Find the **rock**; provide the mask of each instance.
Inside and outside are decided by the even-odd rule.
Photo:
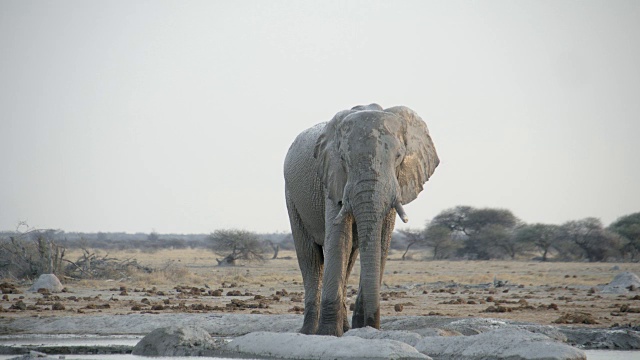
[[[9,360],[23,360],[38,359],[42,360],[55,359],[63,359],[66,357],[62,356],[50,356],[45,353],[34,351],[30,351],[30,353],[29,354],[25,354],[17,357],[10,358]]]
[[[345,333],[344,336],[354,336],[365,339],[381,339],[394,340],[402,342],[407,344],[411,346],[415,346],[422,338],[422,336],[414,332],[407,331],[395,330],[381,331],[371,327],[366,327],[364,328],[352,329]]]
[[[237,354],[249,356],[289,359],[312,359],[316,360],[333,359],[431,359],[427,356],[420,353],[414,348],[404,343],[392,340],[373,340],[363,339],[356,336],[339,337],[311,335],[306,335],[295,333],[283,333],[255,332],[237,338],[224,346],[222,350]]]
[[[381,319],[381,328],[386,331],[391,330],[401,330],[414,332],[422,336],[455,336],[462,335],[459,331],[444,328],[452,322],[459,319],[436,316],[395,316],[393,317],[386,317]]]
[[[504,328],[493,330],[476,335],[451,337],[425,337],[415,346],[418,351],[438,359],[454,359],[477,360],[487,359],[556,360],[586,360],[586,355],[583,351],[565,344],[553,341],[547,336],[530,332],[525,330],[521,330]]]
[[[640,348],[640,332],[629,329],[618,329],[614,330],[579,328],[562,328],[559,330],[567,336],[567,343],[587,349],[600,349],[623,350],[636,350]]]
[[[27,307],[25,303],[21,300],[19,300],[19,301],[12,305],[11,306],[9,309],[17,310],[21,310],[23,311],[27,309]]]
[[[455,331],[467,336],[480,334],[489,331],[514,326],[508,321],[486,318],[470,318],[468,319],[461,319],[453,321],[443,326],[443,329]]]
[[[441,316],[394,316],[381,319],[381,329],[385,330],[406,330],[417,333],[423,336],[445,336],[474,335],[493,330],[503,328],[507,328],[522,329],[545,334],[554,333],[553,337],[565,338],[557,332],[551,331],[552,327],[548,326],[506,320],[486,318],[464,318],[464,319]]]
[[[132,353],[133,355],[148,356],[210,356],[222,345],[223,340],[216,341],[204,330],[200,328],[191,326],[172,326],[154,330],[138,342],[134,348]]]
[[[630,288],[640,288],[640,278],[635,274],[631,272],[622,272],[614,277],[614,279],[608,284],[603,287],[601,291],[603,293],[624,294],[628,293]]]
[[[55,274],[42,274],[38,279],[29,289],[29,291],[36,292],[40,289],[45,289],[52,293],[57,293],[62,291],[64,287],[63,286]]]
[[[526,330],[535,333],[539,333],[559,342],[566,343],[568,339],[566,335],[558,329],[559,328],[554,326],[531,324],[533,325],[527,325],[517,326],[518,329]]]

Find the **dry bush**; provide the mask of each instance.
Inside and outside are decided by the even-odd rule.
[[[100,255],[99,251],[94,251],[82,248],[82,253],[75,262],[64,259],[69,263],[66,268],[66,272],[72,277],[78,279],[102,279],[129,278],[136,272],[152,273],[153,269],[139,264],[137,260],[129,258],[122,260],[113,257],[109,257],[108,253],[104,255]]]
[[[25,278],[32,279],[44,273],[52,273],[61,278],[64,274],[64,268],[62,263],[64,259],[66,249],[54,241],[55,230],[44,230],[32,229],[25,223],[20,223],[15,232],[0,238],[0,277],[13,278]]]
[[[158,271],[160,273],[169,281],[174,282],[178,282],[188,280],[192,278],[194,274],[185,266],[171,261],[168,261],[165,267]]]
[[[131,281],[140,286],[147,287],[151,285],[181,285],[204,284],[206,280],[201,276],[194,273],[186,266],[171,260],[167,260],[163,265],[151,272],[138,272],[131,274],[130,279]]]

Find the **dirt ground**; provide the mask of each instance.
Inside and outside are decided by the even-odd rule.
[[[391,253],[383,279],[381,310],[382,316],[405,315],[441,315],[459,317],[484,317],[515,320],[543,324],[572,324],[591,327],[609,327],[616,324],[640,326],[640,289],[624,294],[602,294],[597,286],[609,283],[616,274],[627,270],[640,275],[640,263],[573,263],[509,261],[401,261],[399,253]],[[199,312],[223,312],[275,314],[302,313],[304,305],[302,281],[294,252],[281,251],[278,259],[232,267],[218,267],[213,253],[201,249],[165,250],[150,254],[137,251],[114,252],[109,255],[120,259],[131,258],[158,270],[152,273],[132,272],[110,280],[85,280],[61,279],[66,288],[65,292],[53,294],[27,292],[30,284],[4,280],[0,305],[0,317],[29,317],[82,316],[86,314],[109,314]],[[356,264],[349,282],[349,303],[355,302],[360,264]]]

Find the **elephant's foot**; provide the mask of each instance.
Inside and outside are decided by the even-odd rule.
[[[319,325],[317,334],[321,335],[342,336],[344,332],[345,319],[345,315],[343,308],[343,299],[331,300],[324,299],[321,304],[321,311]]]
[[[319,315],[317,310],[317,306],[312,302],[305,302],[305,308],[303,324],[302,328],[300,329],[300,333],[309,335],[316,334],[318,327]]]
[[[346,316],[344,316],[343,321],[343,333],[345,333],[351,329],[349,328],[351,328],[348,320]]]
[[[360,328],[365,327],[364,314],[364,309],[360,296],[359,296],[356,302],[355,308],[353,312],[352,319],[352,327],[355,328]]]
[[[319,326],[317,334],[318,335],[336,336],[338,337],[342,336],[344,332],[342,326],[337,326],[334,324],[325,325],[325,326],[321,325]]]
[[[316,334],[317,330],[317,326],[309,325],[302,325],[304,326],[300,329],[300,333],[307,335],[312,335]]]
[[[362,303],[356,303],[356,307],[353,314],[352,321],[352,327],[355,328],[372,327],[376,329],[380,329],[380,310],[379,308],[373,313],[368,316],[365,316],[364,307],[362,306],[357,306]]]

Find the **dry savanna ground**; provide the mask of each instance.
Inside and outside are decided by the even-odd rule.
[[[580,326],[605,327],[640,323],[640,290],[621,295],[600,293],[596,285],[609,283],[616,274],[626,270],[640,274],[640,263],[574,263],[507,261],[401,261],[399,253],[391,253],[383,278],[381,311],[383,316],[408,315],[501,318],[545,324],[576,324]],[[197,312],[227,312],[269,314],[302,313],[304,306],[303,285],[294,252],[281,251],[278,259],[232,267],[218,267],[213,253],[200,249],[162,250],[152,254],[136,251],[111,252],[109,256],[121,259],[134,258],[140,263],[156,270],[151,273],[133,271],[114,279],[102,280],[61,279],[66,287],[65,292],[53,294],[27,292],[30,284],[5,281],[2,285],[3,294],[0,303],[0,317],[49,316],[82,316],[88,314],[113,314]],[[358,263],[349,281],[348,302],[354,303],[359,272]],[[503,282],[505,286],[493,287],[494,279]],[[66,256],[72,259],[80,253]]]

